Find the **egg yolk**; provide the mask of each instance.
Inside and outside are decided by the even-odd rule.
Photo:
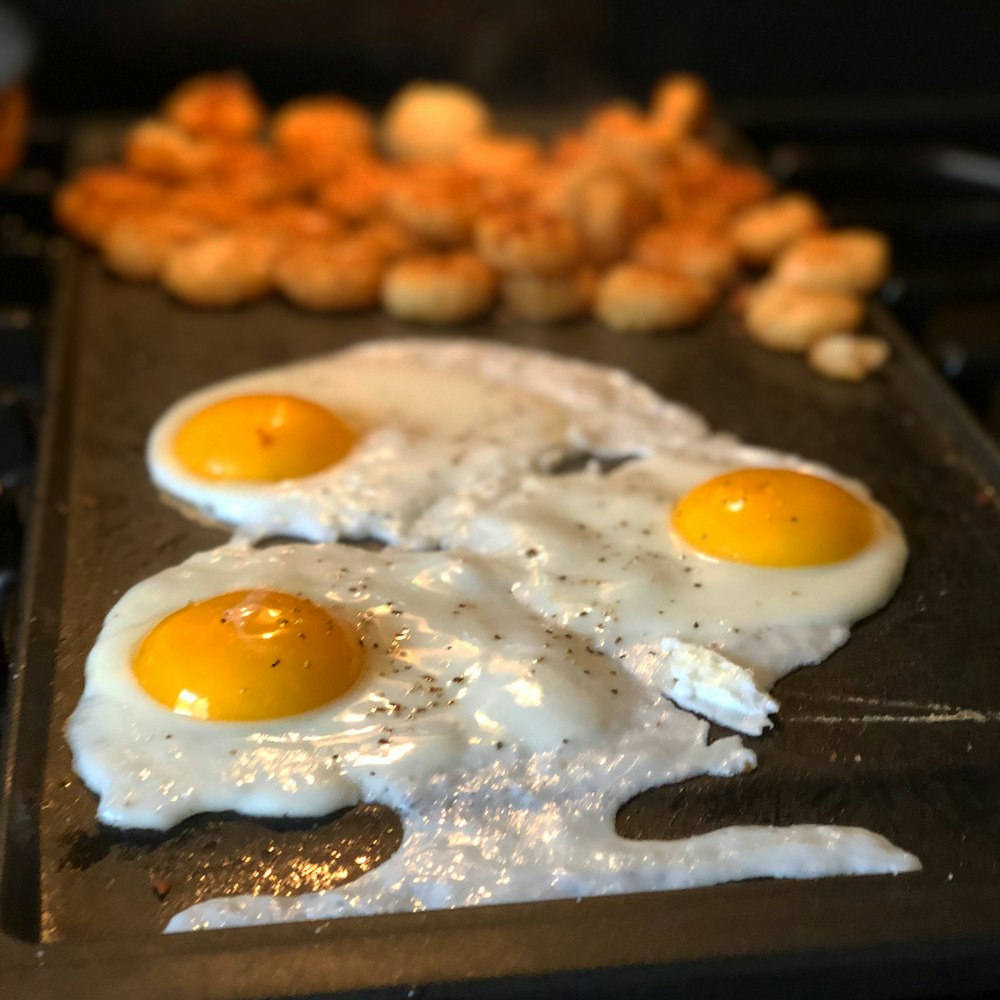
[[[745,469],[715,477],[689,491],[674,508],[671,525],[681,538],[703,554],[720,559],[772,567],[796,567],[829,564],[852,558],[869,544],[876,530],[872,508],[838,485],[817,476],[781,469]]]
[[[274,481],[311,475],[339,461],[352,449],[358,439],[356,433],[337,416],[316,403],[292,396],[263,394],[233,397],[219,402],[195,414],[182,425],[173,442],[176,457],[192,473],[210,479],[241,481]]]
[[[299,714],[316,708],[339,697],[354,684],[363,666],[360,646],[347,627],[323,608],[306,599],[281,592],[257,590],[233,592],[191,604],[172,613],[153,628],[140,645],[131,665],[139,684],[152,698],[178,714],[215,721],[255,721]]]

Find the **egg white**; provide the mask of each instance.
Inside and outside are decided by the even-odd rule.
[[[386,863],[339,890],[278,899],[247,896],[207,901],[173,918],[169,931],[682,887],[760,876],[807,877],[915,870],[918,859],[867,830],[828,826],[732,827],[673,842],[625,841],[614,833],[614,815],[623,802],[644,789],[702,774],[728,776],[755,766],[755,756],[735,735],[708,743],[708,723],[684,708],[744,732],[760,733],[777,706],[765,691],[784,672],[827,655],[847,638],[849,624],[886,601],[904,568],[905,544],[894,520],[878,506],[879,536],[864,554],[831,567],[785,570],[724,563],[699,556],[670,535],[670,508],[683,493],[720,472],[748,466],[781,466],[828,476],[869,501],[865,489],[807,462],[711,434],[701,419],[620,372],[522,349],[469,341],[384,341],[218,384],[178,402],[156,423],[146,452],[151,474],[164,493],[251,538],[282,533],[328,544],[250,550],[233,546],[200,555],[135,587],[114,608],[88,661],[86,692],[68,727],[76,769],[100,798],[99,815],[108,824],[164,829],[197,812],[231,809],[254,815],[321,815],[358,801],[380,801],[397,810],[405,828],[403,845]],[[130,674],[130,657],[152,626],[186,602],[257,587],[301,594],[341,616],[363,641],[369,658],[361,680],[345,697],[311,713],[260,723],[211,723],[182,718],[147,698]],[[170,442],[187,416],[232,394],[282,392],[313,400],[362,428],[362,442],[346,460],[318,475],[276,484],[209,484],[178,466]],[[574,451],[631,462],[611,472],[547,473]],[[447,552],[364,552],[328,542],[336,538],[376,538],[401,547],[446,546]]]
[[[848,639],[850,625],[883,605],[897,587],[906,563],[906,545],[900,528],[890,514],[874,502],[863,487],[812,464],[720,436],[624,464],[606,475],[596,468],[562,476],[529,478],[517,493],[505,496],[464,523],[438,526],[444,545],[465,547],[503,561],[517,600],[623,663],[633,675],[660,685],[675,701],[729,727],[755,735],[767,727],[777,704],[764,693],[781,677],[800,665],[820,662]],[[871,507],[877,526],[873,542],[855,557],[829,565],[788,568],[766,567],[705,557],[671,531],[670,516],[675,503],[694,486],[725,472],[751,466],[796,468],[833,479]]]
[[[510,597],[508,581],[495,575],[481,557],[442,553],[374,552],[333,544],[252,549],[226,547],[196,556],[133,587],[110,612],[87,661],[85,693],[67,725],[76,771],[100,797],[98,816],[105,824],[163,830],[195,812],[231,810],[257,815],[320,815],[369,797],[400,807],[425,792],[432,775],[449,775],[456,781],[494,761],[502,747],[541,753],[590,744],[658,695],[623,677],[619,683],[616,666],[579,639],[561,633]],[[140,642],[158,622],[187,603],[243,589],[277,590],[301,596],[329,609],[357,635],[363,646],[366,665],[359,682],[340,699],[308,713],[258,722],[214,722],[180,716],[145,694],[130,668]]]
[[[249,538],[282,535],[312,541],[372,538],[417,549],[437,543],[424,526],[442,518],[466,517],[483,503],[516,488],[523,473],[547,469],[577,449],[607,457],[642,454],[671,441],[698,439],[708,433],[703,420],[684,408],[667,402],[623,372],[539,352],[486,342],[415,339],[372,342],[311,360],[230,379],[188,395],[167,410],[153,428],[147,443],[147,464],[154,483],[163,493],[210,520],[234,526]],[[172,443],[184,422],[202,409],[231,396],[259,393],[290,394],[325,406],[360,431],[360,441],[344,460],[316,474],[274,483],[232,482],[205,479],[192,473],[177,460]]]
[[[727,828],[673,842],[626,841],[614,833],[615,812],[623,802],[644,789],[700,775],[730,776],[755,766],[755,755],[734,736],[708,742],[708,723],[664,700],[657,685],[630,674],[584,639],[536,615],[509,596],[510,581],[488,561],[471,553],[372,553],[335,544],[258,549],[227,547],[199,555],[132,588],[112,610],[87,663],[85,694],[67,726],[76,770],[99,797],[98,818],[116,826],[164,829],[195,813],[230,809],[253,815],[321,815],[361,800],[383,802],[403,819],[404,843],[388,861],[342,889],[285,898],[242,896],[204,902],[174,917],[168,931],[683,887],[765,875],[791,877],[912,871],[918,859],[867,830],[817,825]],[[178,607],[222,593],[258,587],[300,594],[336,613],[364,642],[368,664],[355,688],[332,704],[301,715],[253,723],[210,722],[177,715],[145,695],[130,672],[131,659],[148,630]]]

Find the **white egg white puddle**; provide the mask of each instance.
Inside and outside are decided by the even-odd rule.
[[[734,736],[705,745],[706,724],[661,702],[642,707],[643,722],[615,744],[575,753],[559,751],[527,757],[513,747],[455,789],[435,778],[417,800],[392,803],[404,822],[403,845],[384,863],[343,888],[288,897],[236,896],[205,901],[177,914],[167,925],[167,933],[342,917],[688,888],[759,877],[794,878],[911,872],[920,868],[916,858],[877,835],[858,828],[803,824],[785,827],[730,827],[674,841],[630,841],[615,835],[614,820],[618,807],[638,791],[701,774],[732,775],[754,765],[754,757]]]
[[[871,831],[834,826],[731,827],[670,842],[625,840],[614,833],[616,811],[639,791],[701,775],[732,776],[755,766],[757,758],[735,735],[709,743],[707,719],[755,736],[768,727],[778,704],[766,693],[776,680],[799,665],[818,662],[847,640],[849,624],[888,598],[906,559],[902,539],[838,572],[725,569],[672,547],[666,525],[676,496],[720,471],[741,466],[785,466],[842,480],[829,470],[709,432],[703,421],[620,371],[493,343],[412,339],[369,343],[337,354],[220,383],[176,403],[153,428],[147,454],[154,482],[177,500],[237,529],[237,544],[190,560],[130,590],[112,612],[88,662],[87,689],[67,728],[76,770],[100,797],[99,818],[114,825],[164,829],[193,814],[230,809],[256,816],[318,816],[363,800],[394,808],[404,824],[403,844],[387,862],[340,889],[280,898],[241,896],[205,901],[173,917],[169,931],[694,887],[747,878],[897,873],[919,869],[919,860]],[[147,699],[130,678],[130,654],[153,625],[180,605],[241,588],[281,589],[343,610],[368,649],[370,671],[361,686],[333,705],[292,718],[248,726],[181,719]],[[273,391],[314,399],[367,429],[349,458],[315,477],[265,485],[205,484],[178,467],[169,445],[182,420],[220,398]],[[252,548],[277,534],[313,541],[373,539],[400,548],[375,552],[335,545]],[[596,459],[586,471],[572,471],[579,455]]]

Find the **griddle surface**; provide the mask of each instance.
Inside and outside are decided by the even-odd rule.
[[[303,314],[274,299],[227,313],[204,313],[178,305],[156,288],[126,285],[106,275],[92,256],[75,250],[65,263],[29,588],[23,665],[13,690],[0,896],[1,956],[22,988],[87,993],[69,983],[103,982],[111,995],[173,996],[167,970],[183,960],[196,995],[237,997],[477,979],[464,989],[481,996],[530,995],[544,974],[548,988],[571,991],[698,983],[704,997],[716,986],[730,997],[770,981],[804,982],[817,997],[847,975],[853,995],[901,996],[909,975],[923,991],[989,986],[998,968],[989,936],[1000,929],[1000,756],[999,752],[1000,520],[994,491],[1000,484],[996,456],[880,312],[873,319],[898,347],[888,370],[859,387],[823,381],[797,359],[764,352],[734,334],[723,311],[703,330],[659,337],[622,337],[589,323],[554,330],[490,322],[453,333],[505,341],[621,367],[749,441],[802,454],[864,481],[902,523],[912,552],[903,585],[888,607],[857,627],[849,643],[819,667],[802,669],[777,685],[781,712],[774,730],[750,743],[760,756],[756,772],[729,779],[702,778],[646,792],[621,808],[618,830],[628,837],[678,837],[734,823],[836,823],[867,826],[917,854],[926,867],[916,875],[779,883],[765,881],[636,897],[541,904],[164,938],[159,934],[171,915],[199,900],[224,893],[310,891],[355,875],[355,857],[384,858],[398,845],[402,825],[390,811],[372,804],[307,823],[260,822],[233,816],[196,817],[164,836],[130,835],[97,827],[94,798],[74,775],[62,730],[83,689],[83,662],[107,611],[129,586],[227,538],[223,531],[196,525],[159,501],[144,470],[143,444],[154,419],[179,396],[219,378],[340,348],[363,339],[421,333],[376,314],[337,319]],[[467,994],[441,984],[420,996]],[[252,975],[238,960],[253,954]]]

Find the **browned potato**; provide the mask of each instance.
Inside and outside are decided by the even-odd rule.
[[[777,261],[774,270],[775,277],[787,284],[793,284],[808,288],[867,294],[878,288],[888,277],[890,261],[890,249],[888,241],[882,234],[867,229],[855,228],[831,231],[802,237],[786,250]]]
[[[814,342],[832,334],[854,331],[863,320],[865,310],[863,301],[855,295],[841,292],[802,288],[772,280],[761,283],[753,290],[746,309],[745,322],[751,337],[762,345],[778,351],[799,352],[807,350]]]
[[[711,291],[703,284],[683,274],[667,272],[635,264],[626,263],[615,266],[601,278],[597,289],[595,312],[600,320],[616,331],[646,333],[661,330],[670,330],[690,325],[702,318],[712,304],[713,298]]]

